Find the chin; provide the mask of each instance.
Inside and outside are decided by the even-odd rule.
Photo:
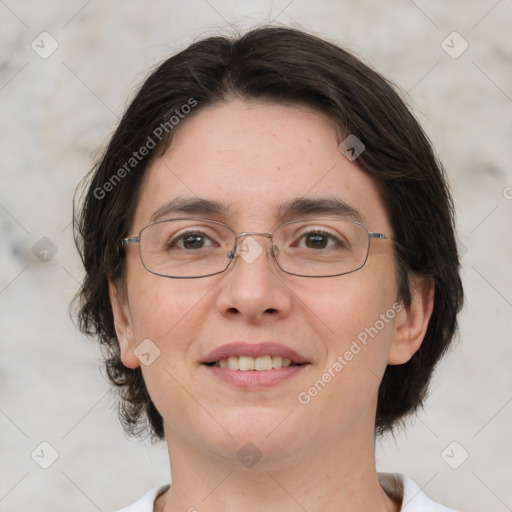
[[[274,469],[291,456],[296,455],[298,450],[309,441],[303,437],[305,433],[297,426],[297,415],[286,409],[274,409],[263,407],[254,407],[229,411],[229,416],[219,420],[229,433],[215,429],[217,436],[212,437],[213,430],[210,430],[208,439],[209,449],[214,451],[217,455],[235,464],[237,468],[242,468],[246,457],[253,460],[258,459],[258,468]]]

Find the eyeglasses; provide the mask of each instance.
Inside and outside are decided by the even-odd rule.
[[[169,278],[196,278],[212,276],[224,272],[238,255],[249,264],[263,253],[263,248],[254,237],[265,237],[270,239],[269,255],[273,257],[280,269],[289,274],[304,277],[331,277],[347,274],[361,269],[367,261],[371,238],[388,239],[384,234],[370,232],[362,223],[330,217],[289,221],[279,226],[270,233],[247,232],[237,233],[229,226],[219,221],[197,218],[181,218],[161,221],[149,224],[141,230],[138,236],[123,238],[121,245],[139,244],[139,255],[144,266],[150,273]]]

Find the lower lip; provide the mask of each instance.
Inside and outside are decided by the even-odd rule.
[[[299,365],[263,371],[250,371],[232,370],[227,368],[221,367],[204,365],[206,369],[213,373],[213,375],[223,381],[238,387],[248,389],[261,389],[273,386],[293,377],[306,368],[308,364]]]

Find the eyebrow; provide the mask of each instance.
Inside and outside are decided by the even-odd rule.
[[[156,210],[150,218],[151,222],[156,222],[172,214],[211,215],[222,215],[227,213],[228,207],[219,202],[200,198],[188,198],[178,197],[173,199]]]
[[[332,215],[341,216],[350,220],[361,221],[363,217],[359,211],[341,199],[336,197],[322,197],[318,198],[295,198],[277,206],[275,210],[275,216],[281,220],[287,220],[299,216],[316,214],[325,215]],[[150,218],[150,222],[156,222],[174,214],[201,215],[209,215],[224,216],[228,214],[229,207],[221,202],[200,198],[190,198],[176,197],[156,210]]]
[[[277,207],[276,212],[276,216],[280,218],[287,219],[298,216],[315,214],[326,215],[334,215],[361,222],[363,218],[362,214],[358,210],[339,198],[335,197],[322,197],[318,198],[299,198],[293,199]]]

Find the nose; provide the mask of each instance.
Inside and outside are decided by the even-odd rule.
[[[217,308],[222,315],[231,318],[257,323],[286,317],[290,313],[292,306],[291,292],[284,283],[283,278],[272,255],[270,235],[266,233],[242,233],[237,236],[237,244],[233,262],[219,285],[221,287],[217,299]]]

